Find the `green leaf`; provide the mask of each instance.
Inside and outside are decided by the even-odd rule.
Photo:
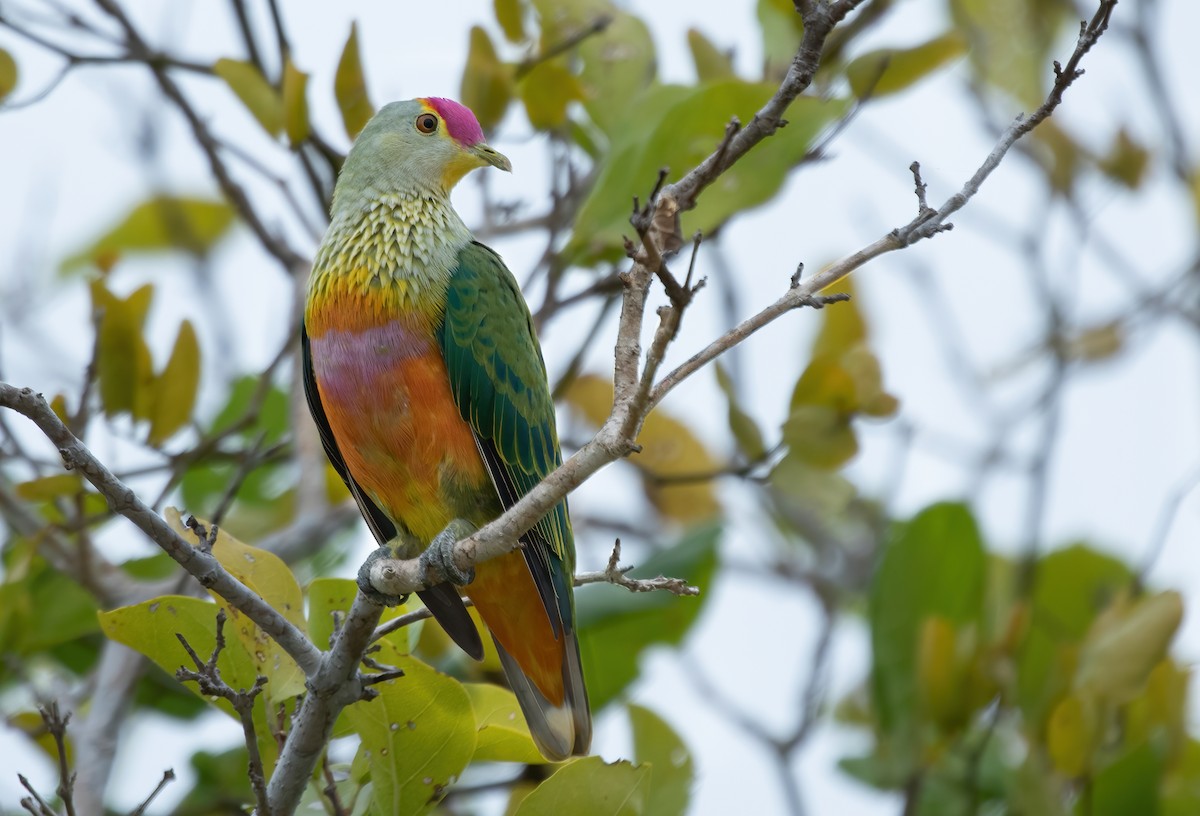
[[[1122,127],[1116,135],[1107,155],[1100,159],[1099,167],[1105,174],[1132,190],[1137,189],[1144,178],[1151,156],[1147,149],[1132,138],[1126,128]]]
[[[310,583],[307,590],[308,608],[308,631],[313,643],[322,650],[329,649],[335,630],[335,614],[340,613],[344,616],[350,609],[359,589],[355,580],[342,578],[318,577]],[[408,654],[412,649],[421,626],[419,622],[387,635],[386,640],[403,654]],[[412,610],[407,603],[386,608],[380,618],[380,623],[385,623]]]
[[[510,690],[489,683],[463,683],[470,698],[478,728],[477,739],[473,761],[494,761],[517,762],[528,764],[543,764],[548,763],[533,742],[526,722],[515,696]]]
[[[1068,691],[1069,682],[1074,673],[1075,653],[1101,608],[1111,603],[1130,583],[1132,576],[1127,566],[1115,559],[1081,545],[1076,545],[1048,554],[1036,563],[1028,631],[1016,652],[1017,664],[1017,699],[1026,717],[1040,727],[1059,698]]]
[[[100,626],[106,636],[141,653],[173,677],[179,667],[195,668],[176,635],[182,635],[202,659],[208,659],[215,645],[215,621],[219,606],[206,600],[183,596],[163,596],[134,605],[99,613]],[[235,689],[248,689],[253,686],[258,673],[251,656],[235,638],[227,638],[227,644],[218,657],[217,666],[225,682]],[[236,714],[226,700],[211,700],[217,707],[236,718]],[[187,683],[187,687],[197,696],[201,696],[194,683]],[[225,633],[229,634],[228,624]]]
[[[2,101],[13,91],[17,84],[19,75],[18,68],[15,61],[7,50],[0,48],[0,101]]]
[[[343,49],[336,72],[334,85],[335,95],[347,134],[354,139],[374,114],[375,109],[369,99],[360,57],[356,23],[352,23],[349,35]]]
[[[793,408],[782,428],[782,436],[789,449],[788,454],[811,466],[829,470],[837,469],[854,457],[858,451],[858,443],[851,424],[852,413],[840,411],[836,408],[824,405],[801,404]]]
[[[593,711],[598,711],[623,691],[638,675],[640,655],[653,644],[680,644],[703,608],[717,561],[716,551],[721,532],[719,525],[709,524],[693,528],[675,545],[658,553],[640,565],[635,574],[681,577],[700,589],[699,597],[678,597],[665,592],[644,593],[631,596],[626,590],[610,585],[598,585],[581,588],[577,593],[577,621],[586,682]]]
[[[200,374],[200,348],[191,321],[183,320],[170,356],[162,372],[157,378],[154,388],[153,410],[150,417],[149,444],[158,446],[187,424],[191,417],[198,390]]]
[[[62,272],[71,272],[93,263],[107,270],[119,258],[129,253],[154,252],[178,249],[197,256],[205,256],[228,231],[234,221],[234,210],[226,202],[159,194],[135,206],[120,222],[90,244],[67,258],[60,267]]]
[[[721,50],[696,28],[689,28],[687,32],[688,45],[691,52],[698,80],[701,83],[733,78],[734,74],[731,52]]]
[[[767,448],[761,431],[753,418],[748,415],[740,405],[732,380],[725,368],[719,362],[714,365],[718,384],[726,398],[728,407],[727,421],[731,431],[743,456],[750,462],[758,461],[766,455]]]
[[[376,659],[405,672],[405,676],[374,685],[380,696],[370,701],[357,703],[345,710],[344,715],[361,738],[360,758],[355,762],[369,769],[373,792],[370,813],[391,816],[406,816],[428,812],[470,761],[476,745],[476,725],[470,699],[462,684],[412,657],[402,655],[386,642]]]
[[[153,294],[153,286],[147,283],[123,299],[111,294],[99,279],[91,283],[94,310],[103,311],[98,325],[96,369],[102,405],[107,416],[112,417],[125,413],[133,414],[134,419],[147,419],[153,400],[154,376],[149,348],[141,333]]]
[[[1092,794],[1088,799],[1091,807],[1086,810],[1080,808],[1075,811],[1083,816],[1129,816],[1133,814],[1155,814],[1159,812],[1160,799],[1159,788],[1164,768],[1163,758],[1152,742],[1132,748],[1094,776]]]
[[[1050,51],[1062,23],[1074,14],[1073,6],[1061,0],[949,0],[951,19],[956,30],[964,34],[970,47],[967,52],[977,77],[1007,92],[1028,109],[1034,108],[1043,101],[1047,84],[1052,78]]]
[[[524,26],[525,9],[526,5],[525,0],[494,0],[493,5],[495,17],[505,36],[508,41],[515,44],[523,42],[526,38]]]
[[[222,78],[264,129],[272,136],[278,136],[282,130],[284,122],[282,97],[252,62],[222,58],[213,65],[214,74]]]
[[[648,27],[641,19],[611,5],[605,13],[611,21],[605,30],[584,40],[577,49],[583,65],[579,76],[583,91],[583,105],[589,116],[598,127],[611,136],[624,120],[630,100],[634,99],[654,81],[656,73],[655,46]]]
[[[965,52],[966,41],[962,34],[956,31],[951,31],[915,47],[904,49],[886,48],[869,52],[854,59],[845,69],[853,94],[859,98],[879,98],[907,88]]]
[[[580,209],[566,253],[573,260],[615,256],[623,251],[623,235],[630,231],[628,222],[631,197],[649,193],[661,167],[669,167],[671,179],[677,179],[717,148],[733,115],[747,123],[777,88],[774,84],[749,82],[733,79],[694,86],[652,86],[631,103],[625,101],[620,124],[613,129],[609,157]],[[790,168],[803,158],[816,134],[847,109],[844,101],[801,97],[794,101],[785,114],[789,122],[785,138],[767,140],[746,155],[702,194],[695,209],[683,214],[683,235],[700,230],[708,234],[736,214],[768,201],[780,190]]]
[[[803,37],[804,28],[802,18],[792,0],[758,0],[756,12],[763,36],[764,77],[771,80],[782,79],[791,63]]]
[[[591,756],[566,763],[522,800],[513,816],[626,816],[659,815],[647,809],[648,790],[651,782],[651,767],[644,765],[636,766],[624,761],[607,764],[600,757]]]
[[[561,126],[566,122],[568,105],[583,98],[583,93],[577,77],[567,69],[564,58],[538,63],[517,83],[517,92],[525,106],[526,113],[532,126],[539,130],[552,130]]]
[[[211,552],[227,571],[259,596],[296,627],[303,630],[305,626],[303,597],[300,588],[287,564],[275,554],[244,544],[220,528]],[[297,664],[275,641],[239,610],[227,604],[214,593],[214,598],[226,610],[231,628],[247,653],[253,658],[256,674],[264,675],[270,680],[264,692],[269,702],[275,703],[289,699],[304,691],[305,676]],[[196,534],[185,525],[178,509],[167,507],[163,516],[175,532],[195,546],[197,542]],[[202,520],[196,519],[207,529],[211,526]]]
[[[1068,695],[1054,709],[1047,724],[1046,739],[1047,752],[1057,771],[1070,778],[1083,777],[1090,768],[1092,754],[1098,744],[1099,732],[1098,714],[1091,700],[1075,695]]]
[[[290,58],[285,62],[282,85],[282,117],[289,144],[294,150],[309,137],[311,127],[307,98],[308,74],[297,69]]]
[[[689,751],[677,733],[655,713],[643,707],[630,704],[628,710],[633,734],[634,754],[640,766],[648,764],[652,767],[651,783],[645,806],[645,813],[667,816],[686,813],[694,776],[693,762]]]
[[[58,646],[82,639],[97,632],[96,600],[77,583],[51,567],[41,557],[34,557],[26,569],[7,573],[0,587],[0,653],[34,657]]]
[[[914,738],[919,698],[917,684],[918,638],[924,620],[937,615],[959,629],[979,622],[982,613],[986,558],[978,530],[969,509],[962,504],[942,503],[926,508],[909,523],[898,526],[886,545],[868,597],[873,656],[872,679],[873,697],[883,731],[906,741]]]
[[[468,56],[461,82],[460,97],[462,103],[472,110],[484,131],[489,132],[501,121],[513,96],[513,69],[498,58],[495,48],[486,31],[480,26],[473,26],[470,31]]]

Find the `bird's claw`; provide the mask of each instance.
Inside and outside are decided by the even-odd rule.
[[[434,566],[451,583],[458,586],[466,586],[475,580],[475,570],[473,566],[462,569],[454,561],[454,547],[457,542],[473,533],[476,528],[465,520],[455,519],[441,532],[434,537],[429,546],[421,553],[420,560],[422,569],[428,571],[429,566]]]
[[[372,573],[378,571],[384,566],[380,561],[398,560],[389,547],[385,546],[379,546],[371,553],[359,569],[357,577],[357,584],[360,591],[370,600],[378,604],[391,607],[401,605],[407,601],[408,595],[394,595],[381,592],[376,589],[372,581]]]

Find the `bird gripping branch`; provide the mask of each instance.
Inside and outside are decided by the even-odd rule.
[[[473,112],[448,98],[424,98],[388,104],[366,125],[350,151],[336,185],[329,228],[317,255],[308,288],[302,336],[304,387],[328,457],[349,488],[380,546],[360,571],[359,588],[378,602],[398,603],[370,586],[370,565],[381,558],[435,558],[456,583],[469,585],[469,594],[494,639],[504,669],[540,751],[552,761],[588,752],[591,722],[574,624],[574,543],[565,500],[521,538],[524,547],[461,572],[450,557],[454,543],[502,513],[562,462],[544,365],[529,310],[510,271],[495,253],[475,240],[449,201],[450,190],[472,169],[489,166],[510,171],[508,159],[486,144]],[[478,660],[483,652],[479,634],[454,585],[440,584],[418,595],[458,645]]]

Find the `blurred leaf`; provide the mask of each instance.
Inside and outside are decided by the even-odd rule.
[[[699,30],[694,28],[689,28],[687,32],[687,39],[697,76],[698,81],[702,83],[732,78],[735,76],[730,52],[721,50]]]
[[[1165,755],[1169,763],[1175,761],[1185,749],[1188,738],[1187,730],[1188,690],[1191,677],[1191,669],[1177,664],[1169,658],[1159,662],[1150,673],[1142,694],[1130,703],[1125,712],[1126,741],[1131,744],[1164,737],[1167,749]]]
[[[1028,632],[1016,650],[1018,700],[1026,717],[1038,727],[1049,714],[1052,705],[1069,690],[1069,679],[1074,673],[1073,653],[1083,639],[1098,611],[1110,603],[1131,581],[1131,572],[1119,561],[1079,544],[1047,554],[1036,563]]]
[[[653,813],[647,809],[648,793],[651,782],[651,768],[645,765],[636,766],[624,761],[607,764],[599,756],[591,756],[566,762],[551,776],[525,797],[515,812],[515,816],[640,816]]]
[[[33,479],[16,485],[15,490],[17,496],[25,501],[36,502],[53,500],[58,497],[71,495],[81,492],[84,488],[82,477],[75,473],[62,473]]]
[[[489,36],[481,26],[475,25],[470,30],[468,57],[461,82],[460,97],[462,103],[472,110],[484,132],[490,132],[502,119],[513,96],[513,67],[500,61]]]
[[[277,137],[283,129],[284,119],[284,109],[282,97],[253,63],[222,57],[213,66],[214,73],[223,79],[251,113],[269,134]]]
[[[615,138],[615,129],[624,123],[630,100],[637,98],[654,80],[656,72],[655,45],[647,25],[639,18],[606,2],[603,14],[612,18],[605,30],[584,40],[577,49],[583,64],[580,77],[583,92],[583,105],[592,121],[604,132]]]
[[[195,776],[195,781],[176,809],[172,811],[175,816],[195,816],[239,813],[248,811],[254,800],[247,771],[249,760],[246,748],[241,745],[220,753],[213,753],[202,750],[192,754],[190,764]]]
[[[515,696],[510,690],[488,683],[464,683],[463,687],[470,697],[478,729],[476,746],[472,761],[499,761],[532,764],[547,764],[546,760],[533,742],[526,722]]]
[[[359,589],[355,580],[343,578],[318,577],[309,584],[306,594],[308,602],[308,621],[307,630],[313,643],[322,650],[329,649],[335,630],[335,613],[348,613]],[[386,636],[386,640],[403,655],[411,652],[414,630],[420,630],[419,623]],[[380,618],[381,624],[412,611],[411,607],[406,603],[385,608]]]
[[[239,431],[241,438],[249,440],[262,435],[264,444],[272,444],[281,440],[289,428],[289,406],[287,393],[277,386],[269,385],[258,411],[250,423]],[[243,376],[234,381],[229,388],[227,401],[212,423],[209,433],[221,433],[242,421],[250,410],[255,396],[262,383],[258,376]]]
[[[150,419],[148,442],[154,446],[160,445],[188,423],[191,417],[198,390],[200,374],[200,348],[191,321],[183,320],[169,359],[154,386],[153,409]]]
[[[307,95],[308,74],[297,69],[290,58],[285,62],[282,85],[282,120],[289,144],[294,149],[307,139],[310,133],[310,125]]]
[[[572,259],[612,256],[622,252],[623,234],[629,232],[628,220],[631,196],[649,193],[661,167],[669,167],[671,180],[680,177],[716,149],[733,114],[746,122],[777,89],[774,84],[746,82],[734,79],[694,86],[653,86],[631,103],[625,101],[619,125],[613,129],[609,158],[580,209],[566,253]],[[682,215],[684,235],[700,230],[708,235],[732,216],[772,199],[785,181],[788,170],[805,156],[813,139],[830,122],[845,112],[845,101],[800,97],[787,109],[787,139],[765,141],[721,176],[699,200],[695,209]]]
[[[1059,0],[949,0],[951,19],[956,29],[966,36],[969,46],[967,52],[977,77],[1009,93],[1028,110],[1041,105],[1048,82],[1052,79],[1050,49],[1068,10],[1074,13],[1068,4]]]
[[[135,420],[148,418],[149,408],[153,400],[154,377],[150,351],[141,333],[153,294],[153,286],[147,283],[124,299],[114,296],[105,289],[102,281],[94,280],[91,285],[94,308],[103,311],[98,327],[97,350],[97,376],[101,401],[107,416],[112,417],[124,413],[131,413]]]
[[[302,632],[306,627],[302,593],[289,567],[273,553],[241,543],[219,527],[212,553],[231,575],[252,590]],[[304,691],[305,677],[299,667],[284,649],[239,610],[229,605],[214,593],[214,598],[226,611],[231,629],[246,651],[253,659],[257,674],[265,675],[269,681],[264,693],[269,703],[275,703],[292,698]],[[191,544],[197,545],[196,534],[185,525],[178,509],[167,507],[163,516],[174,531]],[[196,520],[208,530],[211,525],[200,519]]]
[[[13,91],[17,84],[19,74],[17,66],[15,61],[7,50],[0,48],[0,103]]]
[[[648,765],[652,768],[649,790],[645,800],[645,814],[686,814],[694,775],[692,758],[686,746],[676,732],[658,715],[646,708],[630,704],[628,709],[633,735],[634,753],[640,767]]]
[[[1058,342],[1060,352],[1068,359],[1086,362],[1096,362],[1110,358],[1121,352],[1126,339],[1124,322],[1118,318],[1104,323],[1083,328],[1076,334],[1060,338]]]
[[[772,470],[769,483],[776,508],[790,523],[802,532],[810,527],[806,521],[813,518],[834,519],[844,515],[855,498],[857,492],[855,486],[838,473],[809,464],[803,455],[790,450]]]
[[[525,0],[494,0],[493,4],[495,17],[505,36],[508,41],[515,44],[523,42],[526,38],[524,27],[525,8],[526,4]]]
[[[656,554],[638,566],[634,575],[681,577],[700,589],[699,597],[678,597],[663,591],[631,595],[625,589],[610,585],[598,585],[581,588],[576,595],[578,629],[586,682],[592,709],[597,712],[624,690],[638,676],[640,655],[651,644],[679,644],[697,619],[706,601],[711,580],[717,564],[716,550],[722,529],[716,525],[703,525],[688,532],[677,544]]]
[[[1129,750],[1111,764],[1096,773],[1093,781],[1092,794],[1089,798],[1090,808],[1086,812],[1078,811],[1083,816],[1151,816],[1159,812],[1159,788],[1163,770],[1163,759],[1152,743],[1145,743]]]
[[[344,711],[344,716],[361,738],[360,754],[355,764],[364,763],[369,770],[373,790],[370,813],[391,816],[403,816],[428,812],[471,760],[476,745],[476,723],[470,699],[462,684],[412,657],[399,654],[390,643],[385,643],[376,660],[406,672],[403,677],[373,685],[380,694],[374,700],[355,703]]]
[[[1031,154],[1041,162],[1052,190],[1065,193],[1071,190],[1088,154],[1079,142],[1054,122],[1047,119],[1045,128],[1040,126],[1033,132],[1033,144],[1036,148]]]
[[[1162,789],[1161,812],[1162,816],[1193,816],[1200,811],[1200,741],[1189,737],[1184,742],[1179,753],[1179,758],[1163,780]]]
[[[782,428],[782,436],[789,449],[788,456],[793,456],[811,466],[832,470],[840,467],[856,455],[858,451],[858,443],[851,424],[851,415],[823,405],[797,405],[790,413]]]
[[[577,77],[568,70],[563,58],[538,63],[517,82],[517,92],[525,106],[527,115],[533,127],[538,130],[553,130],[566,122],[568,104],[583,98],[583,93]]]
[[[720,514],[721,508],[716,496],[713,480],[709,478],[695,478],[718,470],[720,466],[704,445],[686,425],[660,409],[656,409],[647,416],[637,439],[643,450],[629,460],[642,474],[647,498],[662,515],[675,521],[690,523],[708,520]],[[591,424],[598,427],[607,419],[613,403],[613,387],[606,378],[596,375],[584,375],[577,378],[566,391],[566,400],[584,415]]]
[[[233,208],[226,202],[159,194],[137,205],[115,226],[85,248],[71,255],[62,263],[61,272],[71,272],[94,263],[106,268],[116,259],[130,253],[163,251],[176,248],[200,257],[207,254],[228,231],[235,218]]]
[[[360,57],[356,23],[352,23],[349,35],[343,49],[336,71],[334,89],[337,102],[347,134],[351,139],[355,138],[374,114],[374,107],[369,99]]]
[[[920,630],[923,620],[936,615],[957,629],[977,622],[981,619],[986,559],[980,535],[969,509],[963,504],[941,503],[927,508],[906,524],[898,525],[885,548],[869,594],[869,615],[873,653],[872,681],[875,705],[884,732],[899,736],[903,743],[915,735],[914,713],[918,708],[917,665]]]
[[[57,418],[65,424],[70,423],[70,418],[66,402],[66,398],[64,394],[58,393],[50,400],[50,406]]]
[[[756,11],[763,37],[764,78],[768,80],[782,79],[791,63],[803,37],[804,28],[803,21],[792,0],[758,0]]]
[[[1150,152],[1134,140],[1123,126],[1116,135],[1107,155],[1099,159],[1099,167],[1107,175],[1132,190],[1136,190],[1141,185],[1150,162]]]
[[[726,398],[728,406],[728,423],[742,455],[750,462],[758,461],[766,455],[767,449],[762,433],[754,419],[745,412],[739,403],[733,382],[725,368],[718,361],[714,366],[718,384]]]
[[[952,622],[939,615],[931,615],[920,622],[917,640],[917,692],[921,710],[944,731],[952,732],[963,724],[965,695],[962,661],[957,653],[957,631]]]
[[[1049,719],[1046,736],[1047,749],[1055,768],[1067,777],[1078,778],[1086,775],[1090,767],[1092,754],[1097,744],[1099,733],[1098,715],[1092,702],[1077,695],[1068,695],[1055,707]]]
[[[1096,618],[1082,646],[1075,682],[1077,688],[1102,700],[1120,704],[1132,700],[1142,689],[1152,669],[1163,659],[1183,617],[1183,601],[1178,592],[1164,592],[1134,600],[1122,596]]]
[[[96,617],[97,603],[90,593],[73,580],[49,566],[42,558],[34,556],[25,568],[8,572],[0,589],[0,654],[32,657],[60,645],[84,638],[98,631]]]
[[[962,34],[956,31],[951,31],[915,47],[904,49],[886,48],[869,52],[853,59],[845,69],[853,94],[860,99],[881,97],[906,89],[966,51],[966,41]]]

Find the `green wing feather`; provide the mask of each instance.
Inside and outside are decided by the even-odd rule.
[[[454,398],[463,419],[470,424],[505,509],[511,506],[561,463],[554,413],[544,363],[527,306],[510,271],[496,254],[482,244],[470,243],[461,250],[448,288],[444,321],[439,335]],[[556,631],[562,626],[573,628],[570,584],[574,571],[574,545],[565,501],[559,504],[524,537],[526,557]]]

